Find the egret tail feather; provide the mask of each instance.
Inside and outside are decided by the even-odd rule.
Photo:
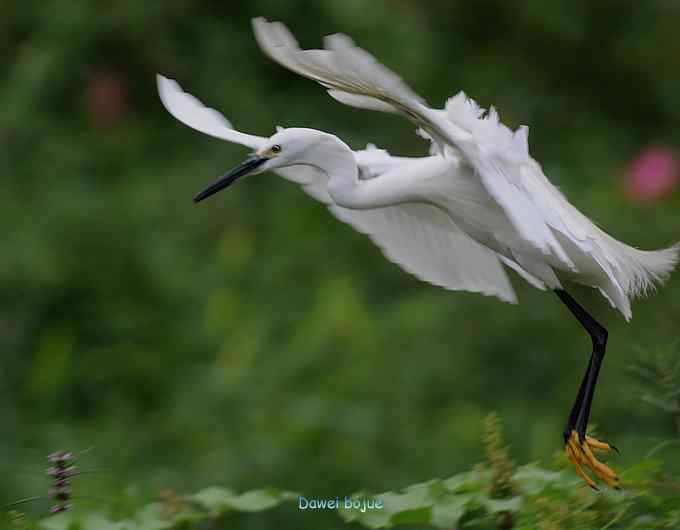
[[[680,259],[680,242],[661,250],[648,251],[637,249],[616,241],[616,252],[621,256],[616,261],[618,271],[614,273],[619,277],[619,281],[625,293],[632,298],[643,296],[655,290],[657,286],[663,284],[668,278]]]

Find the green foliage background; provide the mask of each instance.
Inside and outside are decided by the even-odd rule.
[[[428,149],[403,119],[341,107],[316,86],[270,63],[254,44],[249,19],[261,15],[287,23],[306,47],[319,46],[322,35],[343,31],[394,69],[434,106],[461,88],[485,106],[494,104],[508,125],[530,124],[530,148],[549,176],[576,205],[616,236],[641,248],[658,248],[680,239],[679,194],[648,207],[631,202],[622,191],[622,167],[644,146],[656,143],[678,145],[680,76],[679,6],[671,1],[525,2],[308,1],[192,2],[9,1],[3,3],[0,21],[0,167],[5,185],[0,201],[4,240],[0,272],[0,499],[10,501],[42,492],[45,478],[25,470],[43,468],[43,455],[53,450],[93,447],[81,464],[110,471],[79,480],[86,492],[117,500],[123,513],[128,499],[152,500],[162,488],[191,491],[226,483],[240,491],[268,485],[329,498],[359,490],[383,491],[465,470],[484,456],[480,441],[486,413],[498,409],[517,461],[548,461],[561,444],[561,431],[589,353],[589,341],[557,300],[512,277],[521,303],[516,307],[473,294],[446,292],[415,280],[387,261],[367,239],[343,225],[291,184],[268,174],[251,178],[199,207],[191,203],[192,194],[244,157],[244,150],[194,132],[168,116],[156,96],[154,73],[166,73],[248,133],[270,134],[276,125],[313,127],[333,132],[358,149],[370,141],[397,154],[419,155]],[[593,413],[603,435],[623,450],[615,465],[631,465],[654,444],[677,435],[672,415],[641,401],[628,366],[638,357],[673,345],[680,325],[680,281],[676,274],[659,293],[634,305],[634,319],[629,325],[593,291],[575,287],[576,296],[610,328],[610,344]],[[105,76],[122,84],[121,109],[111,121],[100,118],[92,101],[92,85]],[[268,521],[277,527],[316,528],[335,515],[290,512],[288,519]],[[665,449],[671,469],[680,470],[678,445]]]

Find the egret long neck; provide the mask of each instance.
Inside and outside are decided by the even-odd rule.
[[[320,133],[321,139],[310,154],[307,163],[316,167],[328,175],[328,191],[334,203],[340,206],[351,209],[370,209],[384,207],[406,202],[410,202],[419,199],[414,194],[413,180],[409,180],[397,178],[384,179],[380,177],[364,180],[359,179],[358,168],[355,156],[352,150],[337,137],[324,133]]]
[[[328,178],[328,192],[335,203],[343,205],[355,202],[356,198],[354,196],[359,185],[358,168],[353,151],[337,137],[326,133],[318,132],[318,137],[314,146],[306,156],[306,162],[324,172]]]

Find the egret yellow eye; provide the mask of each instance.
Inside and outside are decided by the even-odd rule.
[[[270,148],[271,153],[276,154],[280,153],[282,149],[280,145],[276,144]]]

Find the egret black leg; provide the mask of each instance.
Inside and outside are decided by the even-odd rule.
[[[585,474],[581,466],[586,466],[608,485],[618,488],[618,478],[613,470],[596,459],[593,454],[593,449],[609,452],[617,448],[586,435],[586,431],[589,419],[591,407],[602,361],[605,355],[608,333],[605,328],[564,290],[559,289],[554,292],[577,319],[590,336],[593,347],[592,352],[564,431],[565,446],[568,458],[575,465],[577,473],[593,488],[598,489],[593,480]]]
[[[593,361],[593,355],[591,354],[587,367],[578,390],[577,396],[571,409],[563,435],[566,443],[571,435],[572,430],[574,429],[581,415],[581,412],[584,400],[585,391],[588,378],[592,369]]]
[[[568,293],[564,290],[556,290],[555,292],[560,299],[567,307],[587,332],[592,340],[593,348],[588,365],[565,429],[565,437],[569,436],[574,429],[578,432],[580,439],[584,439],[595,389],[602,361],[605,354],[608,333],[606,329],[599,323]]]

